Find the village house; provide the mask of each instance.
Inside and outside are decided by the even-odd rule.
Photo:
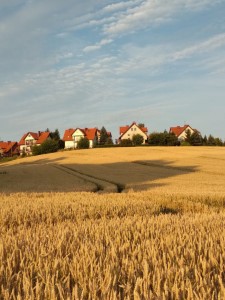
[[[79,142],[81,138],[87,138],[89,141],[89,148],[93,148],[95,144],[97,144],[100,138],[100,130],[96,128],[88,128],[80,129],[82,128],[77,128],[75,129],[71,128],[64,131],[63,141],[65,142],[65,149],[73,149],[77,148],[78,142]]]
[[[37,133],[31,132],[24,134],[19,143],[19,149],[20,155],[26,154],[27,155],[31,155],[32,153],[32,146],[36,145],[39,146],[48,139],[50,139],[50,132],[46,131],[43,132],[39,131]]]
[[[172,127],[170,128],[169,133],[174,133],[177,137],[179,141],[184,141],[186,137],[187,132],[189,129],[191,134],[192,134],[198,130],[194,129],[189,125],[183,125],[185,126],[180,126]]]
[[[19,155],[18,143],[16,142],[7,141],[7,142],[0,141],[0,157],[10,157],[14,156]]]
[[[121,140],[129,139],[132,140],[133,136],[137,134],[143,136],[143,144],[145,144],[147,142],[148,138],[148,129],[145,127],[139,126],[141,125],[136,124],[136,122],[133,122],[130,126],[128,125],[120,127],[119,132],[120,130],[120,136],[118,140],[118,142],[119,144]]]

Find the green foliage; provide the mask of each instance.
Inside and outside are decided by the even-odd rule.
[[[194,131],[189,138],[189,141],[188,142],[193,146],[199,146],[203,145],[203,140],[201,135],[198,131]]]
[[[223,146],[224,145],[223,141],[219,138],[215,138],[215,142],[216,146]]]
[[[180,145],[180,142],[178,140],[177,136],[173,133],[169,133],[166,131],[162,132],[154,132],[150,134],[148,142],[150,145],[165,146],[175,146]]]
[[[143,136],[139,134],[134,134],[136,135],[133,135],[132,141],[134,146],[138,146],[142,144],[144,141],[144,140]]]
[[[88,149],[89,147],[89,140],[85,137],[83,138],[82,138],[78,141],[77,146],[78,149]]]
[[[204,136],[202,141],[204,146],[206,146],[208,143],[208,139],[206,135]]]
[[[65,142],[64,141],[60,139],[58,142],[59,148],[60,149],[64,149],[65,147]]]
[[[165,144],[164,139],[164,134],[162,133],[155,132],[151,133],[149,137],[148,142],[151,145],[163,145]]]
[[[108,137],[106,141],[105,145],[113,145],[113,141],[111,137]]]
[[[32,148],[32,153],[34,156],[44,154],[42,153],[41,144],[40,146],[34,145]]]
[[[43,154],[48,153],[50,153],[57,152],[57,151],[59,148],[58,141],[49,139],[42,143],[43,144],[39,147],[41,147],[42,151]]]
[[[182,141],[181,141],[180,145],[183,146],[190,146],[192,145],[188,142],[184,140]]]
[[[58,129],[55,129],[55,131],[50,133],[50,137],[54,140],[59,141],[60,139],[60,134]]]
[[[129,139],[122,139],[120,142],[120,146],[123,147],[128,147],[133,146],[133,144],[131,140]]]
[[[26,153],[24,149],[22,151],[22,156],[21,154],[22,157],[26,157]]]
[[[191,134],[192,136],[190,129],[186,130],[186,136],[185,141],[191,145]]]
[[[34,155],[38,155],[50,153],[57,152],[58,148],[59,150],[59,145],[58,141],[54,140],[48,139],[39,146],[35,145],[32,148],[32,154]]]
[[[99,140],[100,145],[103,145],[107,143],[108,137],[107,131],[104,126],[103,126],[100,131],[100,142]]]

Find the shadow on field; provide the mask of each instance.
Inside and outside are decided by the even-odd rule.
[[[165,185],[167,183],[157,183],[158,180],[182,175],[198,171],[197,166],[183,166],[181,167],[173,166],[173,161],[155,160],[110,163],[102,164],[94,164],[76,163],[69,163],[65,160],[63,164],[64,157],[55,159],[39,159],[32,163],[22,162],[21,164],[8,166],[0,166],[0,192],[12,193],[19,192],[71,192],[78,191],[107,192],[121,192],[131,190],[135,191],[148,190]]]

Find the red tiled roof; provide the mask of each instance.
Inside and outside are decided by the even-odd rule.
[[[63,141],[68,141],[72,140],[72,134],[74,133],[75,129],[70,128],[70,129],[65,130],[63,138]]]
[[[16,151],[17,142],[13,142],[9,141],[7,142],[0,142],[0,149],[2,149],[3,153],[7,154],[8,153],[12,152],[12,154],[17,152]]]
[[[47,140],[50,135],[50,132],[41,132],[36,143],[37,144],[41,144],[45,141]]]
[[[26,137],[30,134],[34,139],[35,141],[36,139],[36,144],[41,144],[49,137],[50,133],[51,132],[40,132],[36,133],[32,132],[27,132],[29,133],[24,134],[19,143],[19,145],[25,145],[25,141]]]
[[[86,136],[88,140],[94,140],[97,135],[97,130],[99,129],[95,128],[85,128],[84,131]]]
[[[24,134],[19,142],[19,145],[24,145],[25,143],[25,139],[28,134],[27,132],[26,134]]]
[[[128,125],[120,127],[120,137],[126,133],[133,125],[136,125],[142,132],[143,130],[143,133],[147,134],[148,130],[147,127],[140,127],[135,123],[137,122],[133,122],[130,126]]]
[[[75,128],[77,129],[69,129],[65,130],[63,138],[63,141],[71,141],[73,140],[72,136],[73,134],[76,130],[80,130],[88,140],[95,140],[93,139],[97,136],[97,132],[100,131],[96,128],[83,128],[85,129],[79,128]]]
[[[174,133],[177,137],[180,136],[188,127],[192,128],[188,125],[183,125],[185,126],[181,126],[171,127],[170,129],[170,133]]]

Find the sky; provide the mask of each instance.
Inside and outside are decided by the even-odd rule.
[[[126,1],[98,0],[0,0],[0,140],[10,140],[19,141],[23,134],[30,131],[37,132],[48,128],[53,131],[57,128],[62,136],[66,128],[100,127],[105,126],[107,130],[112,132],[114,140],[119,137],[119,126],[129,125],[134,121],[145,124],[150,132],[168,130],[173,126],[188,124],[197,129],[204,135],[212,134],[225,140],[225,0],[130,0]]]

